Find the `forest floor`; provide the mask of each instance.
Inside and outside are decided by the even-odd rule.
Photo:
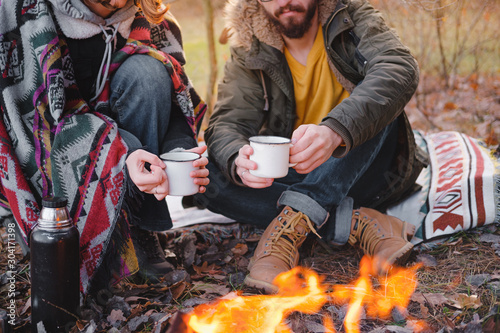
[[[258,291],[244,286],[243,282],[248,264],[262,230],[246,225],[235,223],[223,225],[205,224],[168,231],[160,238],[168,259],[178,269],[157,284],[139,283],[130,279],[120,282],[112,294],[106,293],[93,297],[88,297],[75,325],[67,328],[71,332],[184,332],[175,324],[182,313],[188,313],[198,306],[222,298],[235,297],[234,290],[245,296],[258,295]],[[420,244],[416,246],[408,262],[409,268],[419,265],[414,280],[417,284],[406,309],[393,310],[384,318],[373,317],[369,311],[362,311],[359,324],[359,332],[500,332],[500,225],[490,225],[457,234],[438,243]],[[451,90],[442,91],[435,79],[422,79],[418,94],[406,108],[414,128],[426,132],[456,130],[485,141],[492,146],[498,146],[500,135],[500,78],[460,78]],[[362,251],[349,246],[334,250],[311,236],[301,248],[301,266],[311,268],[321,276],[326,286],[352,286],[359,276]],[[344,322],[348,306],[335,302],[328,302],[312,315],[294,311],[284,320],[292,332],[347,332]],[[30,332],[30,290],[29,259],[18,246],[16,253],[16,310],[14,326],[4,326],[14,332]],[[6,309],[9,289],[9,277],[6,271],[7,255],[0,257],[0,308]],[[0,228],[3,241],[0,245],[0,253],[7,253],[7,237],[5,228]],[[374,291],[383,288],[380,281],[372,281]]]

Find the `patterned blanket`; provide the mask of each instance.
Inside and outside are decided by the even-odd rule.
[[[388,213],[417,225],[417,231],[412,243],[437,239],[488,224],[500,222],[500,151],[488,148],[479,140],[458,132],[449,131],[425,135],[416,132],[416,142],[429,153],[430,165],[422,171],[417,181],[422,186],[422,190],[396,206],[389,209]]]
[[[45,0],[5,0],[0,2],[0,105],[2,117],[0,124],[0,204],[10,210],[19,226],[24,242],[28,242],[30,231],[37,221],[42,197],[50,195],[62,196],[68,199],[70,213],[80,232],[80,264],[81,290],[85,295],[93,276],[106,255],[116,256],[118,278],[129,274],[138,269],[128,227],[133,209],[137,208],[138,194],[128,184],[125,162],[128,149],[119,134],[115,123],[95,110],[106,106],[109,96],[109,82],[95,105],[89,105],[82,99],[75,82],[72,65],[64,38],[53,18],[50,6]],[[167,19],[153,29],[139,12],[132,26],[132,31],[125,47],[114,55],[110,69],[111,74],[130,54],[141,53],[151,55],[162,62],[173,80],[175,93],[174,106],[182,110],[195,135],[206,108],[192,87],[182,68],[177,49],[170,54],[160,51],[181,43],[178,29]]]
[[[500,221],[500,166],[490,151],[480,145],[478,140],[457,132],[443,132],[427,136],[427,145],[431,159],[432,169],[428,199],[428,209],[424,224],[424,238],[429,239],[443,235],[448,235],[463,230],[467,230],[487,224]]]

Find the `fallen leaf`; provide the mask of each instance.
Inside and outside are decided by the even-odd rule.
[[[110,314],[107,318],[107,321],[112,325],[117,322],[121,322],[126,321],[126,319],[123,315],[123,314],[122,310],[119,310],[113,309]]]
[[[219,268],[219,267],[214,264],[208,265],[207,261],[203,262],[202,266],[199,266],[193,265],[193,269],[199,274],[197,275],[209,275],[220,274],[222,273]]]
[[[149,299],[145,297],[135,296],[130,296],[125,299],[125,302],[129,303],[133,303],[138,301],[141,300],[147,300]]]
[[[149,317],[154,313],[157,313],[156,309],[151,309],[149,310],[145,313],[143,314]]]
[[[488,274],[477,274],[473,275],[470,275],[465,278],[465,279],[471,286],[478,287],[490,281],[491,280],[491,276]]]
[[[428,318],[430,314],[429,315],[429,310],[424,304],[420,304],[420,308],[421,318]]]
[[[206,283],[199,281],[195,281],[193,284],[193,289],[199,291],[203,291],[207,293],[212,294],[224,295],[228,294],[231,290],[224,285],[212,284]]]
[[[233,299],[240,296],[240,293],[236,291],[232,291],[228,293],[222,297],[220,298],[223,299],[228,300]]]
[[[455,103],[451,102],[447,102],[443,107],[445,110],[453,110],[458,108],[458,107]]]
[[[411,296],[411,300],[419,303],[422,304],[428,303],[433,306],[438,306],[446,303],[448,300],[444,295],[443,293],[422,293],[416,292]]]
[[[499,235],[491,234],[483,234],[479,237],[479,241],[483,242],[494,243],[500,243],[500,237]]]
[[[235,255],[243,256],[244,255],[248,252],[248,246],[244,243],[238,243],[235,247],[231,249],[232,253]]]
[[[176,287],[172,288],[171,289],[172,296],[173,300],[177,300],[183,293],[185,290],[187,286],[187,282],[183,282],[179,284]]]
[[[142,315],[137,317],[130,319],[127,324],[131,331],[135,332],[141,325],[148,322],[149,318],[148,316]]]
[[[431,333],[435,331],[432,328],[431,329],[427,323],[421,320],[408,320],[406,324],[405,328],[411,330],[411,332],[426,333]]]
[[[85,327],[89,324],[89,322],[84,320],[77,320],[76,325],[77,328],[81,331],[83,331]]]
[[[31,297],[30,297],[22,309],[20,313],[22,316],[31,306]]]
[[[475,309],[479,308],[482,304],[480,300],[477,295],[471,295],[469,296],[465,294],[462,293],[458,294],[448,296],[448,299],[452,302],[448,304],[458,309],[470,308]]]

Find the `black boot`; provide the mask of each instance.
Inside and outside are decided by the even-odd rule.
[[[174,270],[174,266],[165,259],[165,255],[163,250],[161,247],[156,233],[135,227],[131,227],[131,236],[139,264],[139,275],[148,281],[155,283],[159,282],[161,277]]]

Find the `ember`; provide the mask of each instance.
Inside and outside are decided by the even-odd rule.
[[[322,283],[322,278],[312,270],[301,267],[297,267],[278,276],[274,282],[281,290],[275,295],[242,296],[237,293],[232,293],[212,304],[206,304],[196,307],[188,317],[187,322],[189,327],[188,332],[209,333],[257,332],[261,333],[292,332],[283,321],[289,314],[295,311],[311,314],[318,312],[328,302],[338,304],[349,303],[349,309],[345,318],[345,330],[349,333],[359,332],[359,320],[361,311],[364,307],[368,316],[385,318],[389,316],[394,307],[405,309],[417,284],[415,277],[416,271],[420,266],[416,265],[410,268],[394,268],[389,275],[379,278],[376,289],[372,282],[371,259],[365,256],[360,262],[360,276],[353,284],[328,286]],[[328,332],[336,332],[332,320],[327,318],[323,324]]]

